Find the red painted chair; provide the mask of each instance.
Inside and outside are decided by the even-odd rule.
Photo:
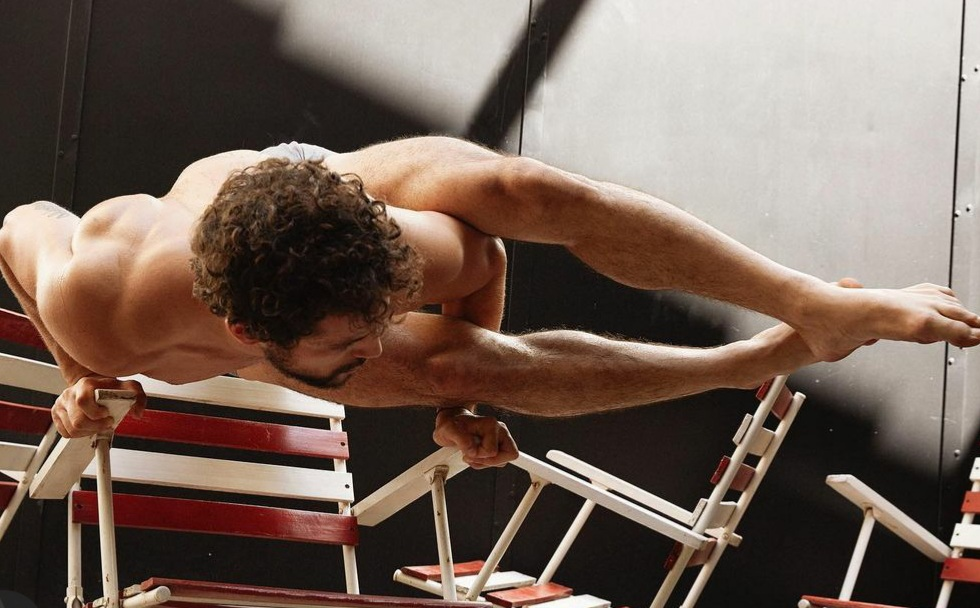
[[[687,510],[562,452],[550,451],[547,456],[559,467],[522,453],[510,464],[524,470],[530,477],[530,487],[487,559],[454,565],[450,548],[444,481],[465,469],[458,452],[447,448],[433,454],[353,507],[361,525],[375,525],[428,492],[432,495],[440,566],[404,567],[393,574],[396,581],[451,599],[458,593],[470,600],[483,598],[503,608],[535,604],[540,608],[607,608],[611,602],[586,594],[574,596],[571,588],[551,582],[553,576],[594,508],[598,505],[675,541],[676,545],[665,566],[667,573],[651,606],[664,607],[686,568],[701,568],[682,606],[693,607],[727,546],[738,546],[742,539],[735,531],[806,397],[785,387],[786,377],[779,377],[758,391],[761,402],[754,415],[746,415],[734,438],[735,450],[723,458],[711,482],[716,484],[709,498],[700,500],[693,510]],[[583,499],[582,508],[539,577],[496,569],[542,489],[549,484],[560,487]],[[773,431],[763,426],[770,417],[779,421]]]
[[[935,562],[943,564],[940,576],[943,581],[935,608],[947,608],[956,582],[980,583],[980,559],[963,557],[967,550],[980,550],[980,525],[973,523],[976,514],[980,512],[980,457],[974,461],[970,476],[972,487],[966,494],[961,508],[962,516],[961,522],[955,526],[951,541],[947,545],[857,478],[850,475],[831,475],[826,478],[828,485],[861,509],[864,514],[863,522],[841,590],[837,598],[804,595],[798,604],[799,608],[899,608],[850,600],[854,589],[874,525],[879,523],[910,545]]]
[[[10,441],[0,441],[0,519],[0,541],[4,537],[30,486],[44,459],[57,439],[57,431],[52,422],[49,408],[0,400],[0,429]],[[42,340],[25,316],[0,309],[0,340],[41,349],[45,348]],[[17,364],[0,365],[0,385],[9,386],[31,390],[39,388],[34,383],[18,374]]]
[[[277,387],[226,376],[178,387],[138,376],[151,402],[142,419],[126,418],[133,396],[119,391],[103,391],[97,396],[118,422],[114,434],[129,438],[134,447],[128,449],[110,448],[113,432],[91,438],[60,439],[31,483],[27,481],[32,498],[69,498],[68,573],[67,603],[68,607],[95,606],[136,608],[146,606],[292,607],[319,608],[329,607],[472,608],[481,604],[360,594],[354,550],[358,540],[357,520],[349,513],[354,496],[352,476],[346,472],[348,438],[342,427],[344,407]],[[118,582],[115,531],[121,527],[252,537],[341,546],[344,559],[346,593],[151,577],[136,585],[122,586]],[[0,353],[0,376],[17,386],[59,395],[64,385],[55,366]],[[81,526],[99,526],[103,597],[87,604],[81,591]],[[0,330],[9,335],[29,335],[25,318],[4,311],[0,316]],[[213,458],[179,453],[200,450],[200,446],[234,449],[256,457]],[[281,414],[305,425],[277,424],[248,420],[249,413],[259,410]],[[286,466],[259,461],[268,453],[304,456],[308,466]],[[157,409],[159,398],[195,403],[194,414]],[[144,494],[152,485],[182,489],[176,497]],[[269,497],[288,499],[290,508],[265,506]],[[96,478],[96,491],[80,489],[79,478]],[[236,493],[242,502],[230,502],[217,498],[217,493]],[[127,493],[113,493],[112,482],[127,482]],[[313,506],[335,504],[337,513],[326,513]],[[121,556],[132,561],[140,556]]]

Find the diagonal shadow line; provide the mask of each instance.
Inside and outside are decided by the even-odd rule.
[[[519,115],[522,121],[527,94],[543,76],[549,60],[567,38],[568,33],[584,6],[590,0],[529,0],[529,18],[524,37],[514,45],[506,62],[498,71],[491,87],[485,94],[467,129],[466,138],[496,148],[502,144],[508,128]]]

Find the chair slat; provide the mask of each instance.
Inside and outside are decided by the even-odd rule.
[[[356,518],[337,514],[221,502],[117,493],[113,495],[114,520],[117,526],[162,530],[205,533],[353,546],[359,541]],[[97,492],[75,490],[72,494],[71,518],[75,523],[98,524]]]
[[[959,523],[955,525],[953,534],[949,545],[955,548],[974,549],[980,549],[980,525],[976,524],[969,524]]]
[[[980,457],[974,459],[969,478],[972,482],[980,481]]]
[[[5,509],[9,503],[19,484],[13,481],[0,481],[0,509]]]
[[[511,608],[539,604],[571,596],[573,590],[565,586],[550,582],[544,584],[499,591],[487,594],[487,599],[495,605]]]
[[[741,492],[747,488],[755,473],[755,469],[748,465],[742,463],[732,480],[729,489]],[[718,484],[721,480],[731,463],[731,459],[727,456],[723,456],[716,470],[711,479],[711,484]]]
[[[0,470],[26,471],[37,449],[36,446],[4,442],[0,441]]]
[[[490,604],[467,602],[449,602],[441,600],[348,594],[320,591],[287,589],[261,586],[232,584],[159,578],[150,578],[141,584],[142,590],[147,591],[159,586],[169,587],[174,603],[204,599],[222,601],[230,605],[241,603],[273,607],[316,607],[331,606],[341,608],[490,608]]]
[[[308,396],[276,385],[234,377],[220,376],[201,381],[178,385],[173,385],[140,375],[136,375],[129,378],[139,381],[148,396],[198,403],[263,411],[275,412],[341,420],[345,418],[345,411],[342,405]]]
[[[353,500],[352,478],[348,473],[248,462],[214,459],[112,448],[111,456],[113,480],[127,482],[202,490],[299,499],[349,502]],[[96,477],[96,467],[93,461],[82,475],[88,478]]]
[[[347,433],[305,427],[301,427],[155,410],[146,410],[142,418],[126,417],[115,430],[117,435],[201,445],[236,448],[255,451],[270,452],[346,460],[349,456]]]
[[[848,600],[843,600],[814,596],[803,596],[802,600],[807,601],[812,608],[904,608],[897,606],[863,602]]]
[[[551,601],[543,604],[539,604],[537,608],[610,608],[611,602],[595,596],[587,594],[583,594]]]
[[[422,580],[426,580],[441,581],[441,567],[438,565],[426,565],[422,566],[408,566],[400,568],[401,572],[409,576]],[[472,561],[453,564],[453,571],[455,577],[474,575],[480,572],[485,563],[482,559]]]
[[[771,409],[771,414],[781,421],[785,416],[793,400],[793,393],[784,383]],[[775,379],[765,382],[757,391],[756,396],[760,401],[765,399]]]
[[[52,423],[50,408],[19,404],[0,400],[0,429],[31,434],[44,435]]]
[[[38,331],[28,317],[19,313],[4,309],[0,309],[0,340],[16,343],[44,350],[47,350],[47,347]]]
[[[941,574],[941,579],[961,582],[980,583],[980,559],[966,558],[947,558],[944,563]]]
[[[747,450],[752,454],[756,456],[762,456],[771,444],[775,436],[775,432],[762,426]],[[746,414],[740,426],[733,437],[733,443],[737,446],[743,442],[751,424],[754,418],[751,414]]]
[[[0,352],[0,383],[8,386],[47,393],[53,395],[60,395],[67,386],[58,368],[53,365]]]
[[[980,492],[975,492],[969,491],[965,493],[964,500],[961,507],[961,512],[966,513],[973,513],[975,514],[980,513]]]
[[[708,543],[700,549],[695,550],[685,567],[691,567],[700,566],[707,562],[711,554],[717,543],[716,539],[710,539]],[[667,557],[664,564],[664,570],[668,571],[672,569],[676,563],[684,547],[681,543],[675,543]]]

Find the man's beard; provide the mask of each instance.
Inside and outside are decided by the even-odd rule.
[[[353,363],[340,367],[325,375],[308,375],[291,369],[289,365],[289,351],[277,346],[264,348],[267,361],[278,371],[287,377],[314,388],[341,388],[352,376],[340,377],[356,369],[365,363],[366,359],[359,359]]]

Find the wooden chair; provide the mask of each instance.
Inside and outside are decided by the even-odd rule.
[[[352,476],[346,471],[349,441],[342,427],[344,407],[271,385],[229,377],[176,386],[138,376],[151,402],[142,419],[126,418],[133,394],[122,391],[98,391],[96,395],[117,422],[116,431],[89,438],[60,439],[29,486],[32,498],[69,498],[67,606],[132,607],[150,606],[289,607],[321,608],[332,607],[472,608],[481,604],[360,594],[354,549],[358,539],[357,521],[349,512],[354,497]],[[347,593],[152,577],[130,587],[119,585],[115,536],[117,526],[274,539],[341,546],[343,554]],[[0,376],[18,386],[58,395],[65,387],[56,366],[0,353]],[[86,604],[82,590],[81,526],[90,524],[99,526],[103,597]],[[258,462],[267,453],[299,455],[314,465],[288,466]],[[194,403],[194,414],[157,409],[161,399]],[[289,423],[277,424],[247,419],[256,411],[275,412],[289,419]],[[220,458],[180,454],[181,446],[192,446],[189,451],[232,448]],[[182,489],[179,496],[160,496],[142,492],[156,485]],[[4,314],[6,330],[15,326],[25,331],[26,320]],[[127,437],[134,446],[128,449],[110,448],[114,436]],[[78,478],[96,478],[97,490],[82,490]],[[112,481],[126,482],[133,492],[113,493]],[[289,499],[290,508],[267,505],[269,497]],[[215,493],[231,493],[241,497],[242,503],[218,499]],[[321,506],[335,504],[336,513],[324,512]]]
[[[374,526],[428,492],[433,499],[439,565],[407,567],[394,572],[395,580],[453,600],[458,594],[468,600],[484,599],[505,608],[535,604],[549,608],[605,608],[611,603],[591,595],[574,595],[571,588],[552,582],[553,576],[593,510],[598,505],[676,541],[665,567],[667,573],[651,606],[655,608],[665,606],[686,567],[697,567],[701,569],[682,605],[693,607],[727,546],[738,546],[742,539],[735,531],[806,397],[799,393],[793,394],[785,386],[786,377],[779,377],[758,390],[760,405],[754,414],[746,415],[734,437],[735,451],[723,458],[711,481],[716,485],[708,498],[702,499],[689,511],[582,461],[555,450],[546,455],[553,465],[522,453],[512,464],[530,475],[530,487],[487,559],[455,564],[451,553],[444,482],[466,468],[458,451],[446,448],[428,457],[353,507],[361,525]],[[542,489],[549,484],[561,487],[583,499],[582,507],[542,573],[536,577],[496,569]],[[772,431],[763,425],[771,417],[779,421]]]
[[[827,484],[862,510],[864,518],[838,598],[832,598],[804,595],[798,604],[799,608],[897,608],[850,600],[854,590],[874,525],[879,523],[930,559],[943,565],[940,576],[943,581],[935,608],[948,607],[955,582],[980,583],[980,559],[964,557],[966,551],[980,549],[980,524],[973,524],[975,515],[980,512],[980,458],[976,458],[970,473],[971,489],[966,492],[961,508],[963,518],[955,527],[949,545],[943,542],[857,478],[850,475],[829,475],[826,480]]]
[[[3,476],[0,480],[0,540],[2,540],[25,497],[36,474],[58,437],[57,429],[52,422],[49,408],[30,405],[0,399],[0,430],[9,441],[0,441],[0,472]],[[44,350],[44,343],[25,316],[0,309],[0,340]],[[0,365],[0,385],[31,390],[38,389],[33,383],[18,375],[18,365]]]

